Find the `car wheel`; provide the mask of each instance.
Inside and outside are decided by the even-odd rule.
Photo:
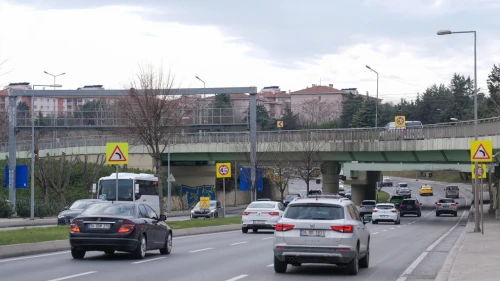
[[[379,223],[375,220],[372,220],[372,224],[377,224]]]
[[[279,260],[275,255],[274,260],[274,269],[276,273],[285,273],[287,269],[287,263],[283,261]]]
[[[348,275],[357,275],[359,270],[359,262],[358,258],[359,252],[359,248],[358,251],[353,259],[347,264],[346,269]]]
[[[456,213],[455,211],[454,216],[457,217],[457,212]]]
[[[115,253],[115,250],[108,250],[104,251],[104,253],[110,255]]]
[[[165,255],[167,255],[171,253],[172,247],[172,236],[170,232],[168,232],[166,238],[165,244],[163,248],[160,249],[160,254]]]
[[[258,231],[258,229],[254,228],[251,230],[255,233],[259,232]]]
[[[139,244],[133,253],[133,256],[138,259],[143,259],[145,256],[146,255],[147,243],[146,237],[144,235],[141,235],[140,239],[139,237]]]
[[[440,213],[438,212],[436,212],[436,217],[439,217],[440,215]]]
[[[359,267],[364,268],[368,268],[369,266],[370,247],[370,240],[368,240],[367,250],[366,254],[363,258],[359,260]]]
[[[76,249],[72,248],[74,249],[71,249],[71,253],[73,258],[76,259],[83,259],[85,255],[86,252],[81,250]]]
[[[242,228],[242,233],[248,233],[248,228]]]
[[[421,213],[419,212],[417,215],[417,217],[421,217]]]

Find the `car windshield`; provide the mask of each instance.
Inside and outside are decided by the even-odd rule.
[[[135,216],[135,204],[128,204],[118,203],[112,202],[114,203],[98,203],[90,205],[81,215],[84,216],[93,216],[97,215],[108,216]]]
[[[361,205],[376,205],[376,202],[374,201],[363,201]]]
[[[274,209],[276,204],[275,203],[257,202],[253,202],[247,207],[250,208],[257,208],[270,209]]]
[[[342,206],[326,204],[318,204],[313,203],[309,204],[293,204],[289,205],[283,216],[290,219],[315,220],[333,220],[344,219],[344,211]]]
[[[285,200],[293,200],[293,199],[298,197],[299,196],[295,194],[293,195],[287,195],[285,198]]]
[[[458,186],[448,186],[447,189],[450,190],[458,190]]]
[[[376,208],[379,209],[393,209],[394,207],[393,205],[385,204],[380,204],[376,205]]]
[[[96,202],[90,201],[79,201],[81,200],[74,202],[69,209],[71,210],[78,209],[85,209],[92,204]]]
[[[439,203],[454,203],[454,200],[452,199],[441,199],[440,198]]]

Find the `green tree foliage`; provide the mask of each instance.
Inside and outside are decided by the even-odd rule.
[[[299,123],[298,116],[292,112],[291,108],[287,105],[284,110],[284,113],[281,119],[279,120],[283,121],[283,126],[282,130],[295,130],[299,129]]]
[[[361,107],[354,115],[350,124],[351,127],[357,128],[370,127],[374,127],[375,118],[375,112],[376,100],[369,98],[365,98],[362,103]]]
[[[342,106],[342,113],[340,117],[340,127],[342,128],[346,128],[350,127],[350,125],[356,112],[361,108],[363,101],[363,96],[359,95],[349,94],[344,99]]]

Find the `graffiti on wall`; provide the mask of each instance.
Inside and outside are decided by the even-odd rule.
[[[192,208],[199,202],[199,198],[202,197],[210,197],[213,201],[216,197],[215,190],[214,186],[196,186],[198,187],[183,186],[185,185],[181,186],[181,194],[182,196],[186,196],[189,207]]]

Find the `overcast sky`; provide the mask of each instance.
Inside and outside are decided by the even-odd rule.
[[[454,72],[473,76],[473,34],[437,36],[436,32],[441,29],[462,30],[476,30],[478,34],[478,85],[485,90],[487,76],[493,65],[500,63],[500,1],[490,0],[261,0],[244,1],[224,0],[185,0],[179,1],[155,0],[0,0],[0,61],[8,61],[1,66],[0,73],[10,72],[0,77],[1,86],[9,82],[30,82],[34,84],[51,84],[53,79],[42,71],[56,74],[67,72],[56,81],[68,90],[91,84],[101,84],[108,89],[120,89],[137,73],[138,64],[150,62],[170,70],[175,76],[177,85],[183,87],[203,87],[195,76],[202,78],[208,87],[243,86],[279,86],[284,90],[298,90],[314,84],[332,84],[337,88],[353,87],[374,96],[376,92],[376,75],[364,66],[369,65],[380,73],[379,96],[387,101],[397,101],[401,98],[413,99],[428,86],[434,83],[448,83]]]

